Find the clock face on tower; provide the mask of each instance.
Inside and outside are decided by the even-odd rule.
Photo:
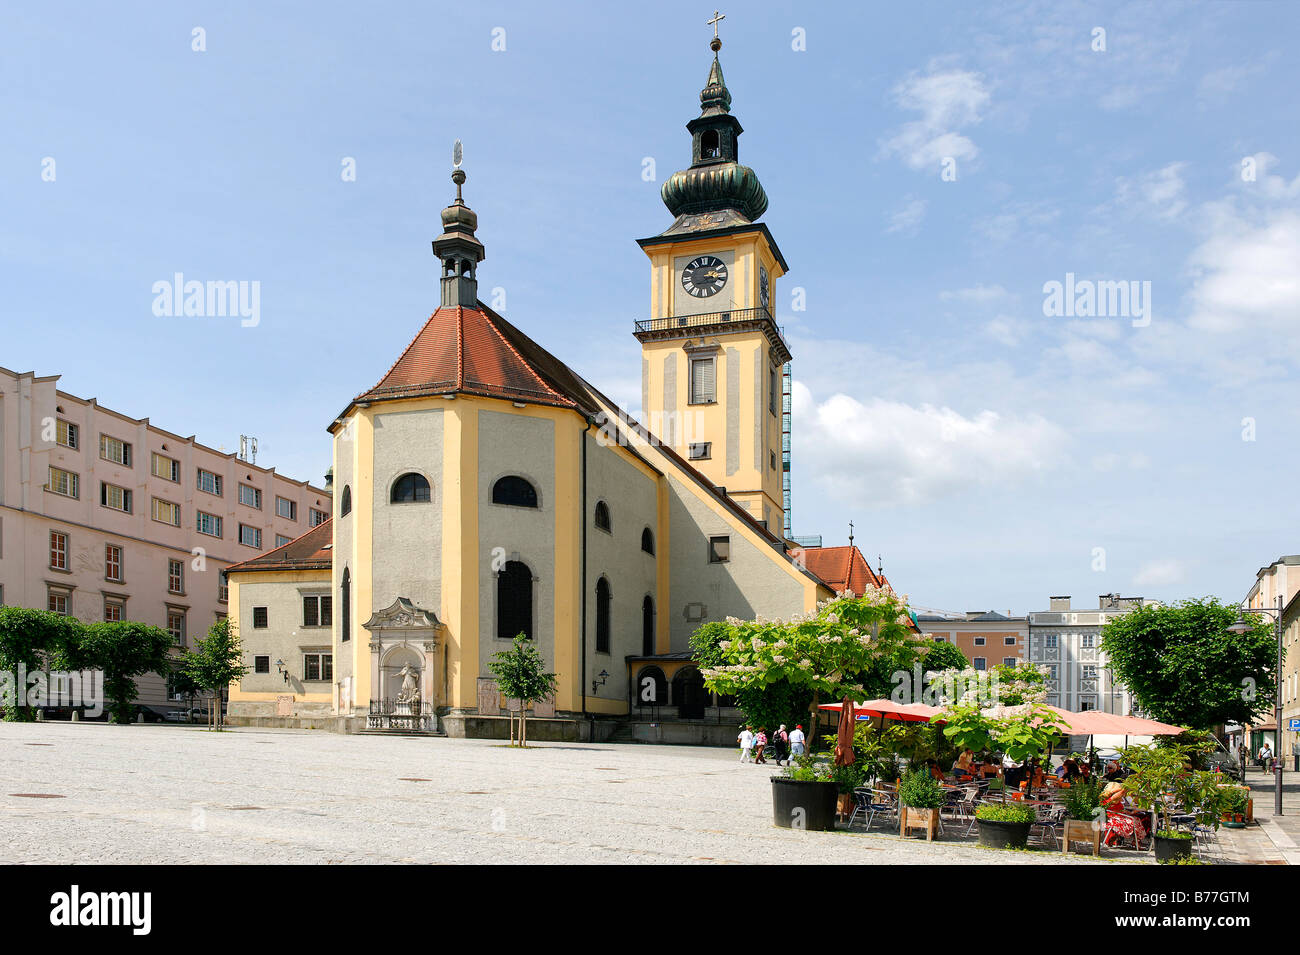
[[[706,298],[714,295],[724,288],[728,277],[727,265],[720,259],[711,255],[701,255],[690,261],[682,270],[681,281],[683,288],[690,294],[698,298]]]

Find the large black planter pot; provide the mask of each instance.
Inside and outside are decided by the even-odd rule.
[[[993,821],[979,819],[978,824],[978,840],[981,845],[996,848],[1026,848],[1032,823]]]
[[[817,831],[833,831],[835,826],[839,787],[834,781],[802,781],[781,777],[771,777],[773,802],[773,824],[779,827]]]
[[[1157,862],[1167,862],[1173,859],[1191,857],[1193,845],[1193,839],[1168,838],[1157,835],[1154,837],[1155,847],[1155,855]]]

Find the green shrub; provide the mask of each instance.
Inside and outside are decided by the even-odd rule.
[[[1170,839],[1189,840],[1193,839],[1193,833],[1168,829],[1158,829],[1155,834],[1158,837]]]
[[[1186,856],[1184,857],[1175,857],[1165,860],[1161,860],[1160,864],[1169,865],[1207,865],[1210,864],[1194,856]]]
[[[1222,787],[1222,806],[1224,810],[1233,813],[1245,813],[1249,796],[1246,790],[1234,787]]]
[[[1070,819],[1091,821],[1098,816],[1097,810],[1101,807],[1101,795],[1102,787],[1099,781],[1091,780],[1086,781],[1076,780],[1068,789],[1064,790],[1064,804]]]
[[[1034,808],[1020,803],[1011,802],[1002,804],[988,804],[978,807],[976,811],[976,819],[992,822],[1023,823],[1033,823],[1037,817]]]
[[[903,805],[918,809],[938,809],[944,802],[944,793],[937,780],[932,777],[927,770],[911,770],[901,778],[898,790],[899,799]]]

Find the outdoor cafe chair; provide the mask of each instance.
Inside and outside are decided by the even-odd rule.
[[[960,798],[940,808],[940,822],[941,826],[945,817],[943,813],[947,812],[949,819],[959,823],[963,822],[967,824],[964,834],[968,835],[975,825],[974,811],[976,802],[979,797],[979,789],[974,786],[969,786],[962,793]]]
[[[858,788],[853,791],[854,809],[849,820],[850,830],[857,815],[861,813],[867,816],[867,823],[865,831],[869,832],[876,816],[881,815],[888,816],[896,813],[896,806],[894,797],[890,794],[881,790]]]
[[[1051,836],[1053,848],[1059,848],[1059,836],[1058,831],[1063,827],[1066,810],[1063,806],[1038,807],[1035,821],[1031,826],[1031,832],[1036,828],[1039,832],[1040,840],[1046,845],[1046,836]]]

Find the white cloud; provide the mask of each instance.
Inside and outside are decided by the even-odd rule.
[[[1166,587],[1181,583],[1186,577],[1186,568],[1184,562],[1176,559],[1159,559],[1146,562],[1141,565],[1133,581],[1134,587]]]
[[[909,198],[905,205],[890,216],[890,223],[885,233],[895,233],[914,234],[926,215],[927,203],[924,199]]]
[[[1300,326],[1300,214],[1290,211],[1276,214],[1263,224],[1251,227],[1240,220],[1223,223],[1221,230],[1202,243],[1191,255],[1190,264],[1197,276],[1191,293],[1192,311],[1188,325],[1205,332],[1251,335],[1254,342],[1265,345],[1267,333],[1281,333],[1294,342]]]
[[[1161,168],[1145,174],[1135,181],[1127,178],[1120,178],[1117,182],[1117,198],[1121,205],[1134,208],[1141,212],[1167,219],[1177,218],[1188,206],[1186,198],[1186,184],[1182,174],[1187,164],[1183,162],[1172,162]]]
[[[1011,347],[1017,346],[1023,339],[1026,332],[1025,323],[1006,315],[999,315],[982,326],[986,334],[1002,344]]]
[[[975,287],[961,289],[940,291],[939,298],[943,301],[962,301],[982,304],[1007,298],[1009,293],[1000,285],[986,286],[978,283]]]
[[[926,74],[912,73],[893,89],[894,100],[902,109],[919,112],[922,118],[903,124],[883,146],[884,155],[897,155],[914,169],[937,168],[944,159],[971,160],[978,156],[978,147],[959,130],[978,123],[991,98],[980,74],[956,69],[941,70],[933,62]]]
[[[982,487],[1013,487],[1059,463],[1066,440],[1064,429],[1036,414],[1008,418],[988,409],[968,417],[950,408],[926,404],[916,406],[876,397],[862,402],[841,392],[818,404],[804,384],[794,382],[794,413],[800,424],[795,437],[802,468],[829,492],[851,501],[881,504],[924,502]]]

